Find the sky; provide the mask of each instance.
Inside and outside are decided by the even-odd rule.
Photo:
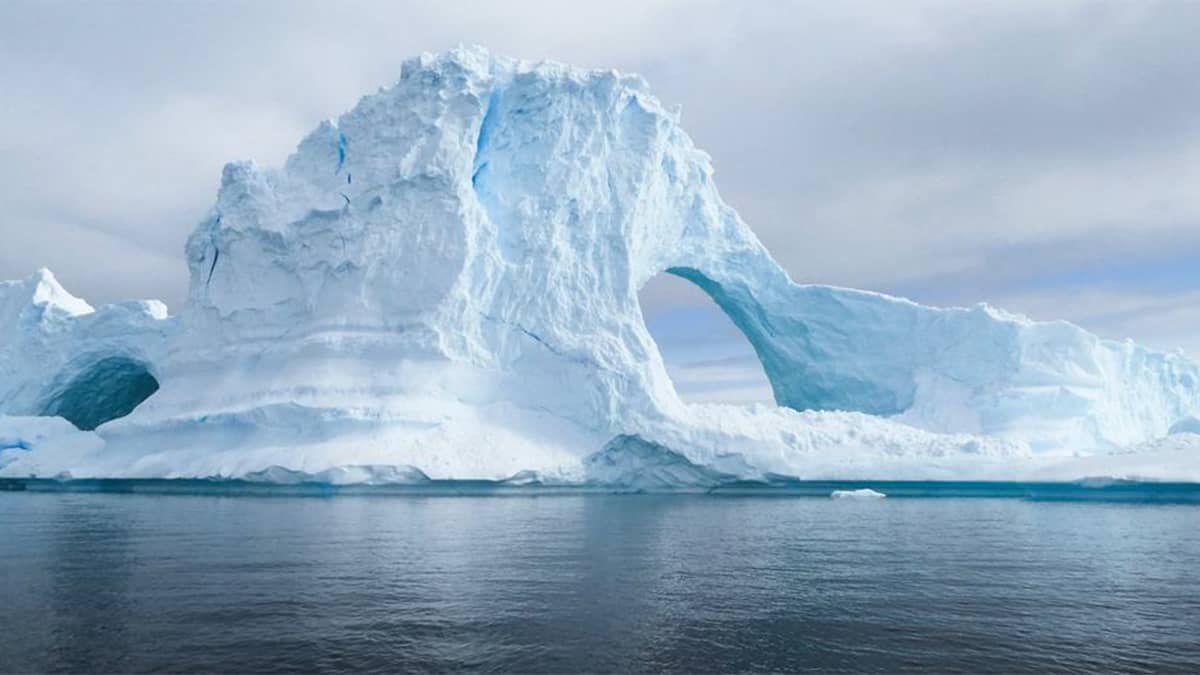
[[[1106,337],[1136,339],[1156,347],[1200,352],[1200,2],[723,2],[656,0],[637,2],[34,2],[0,1],[0,278],[23,277],[47,265],[71,291],[95,304],[135,297],[158,297],[178,309],[187,285],[182,249],[187,235],[212,204],[223,163],[241,158],[277,166],[316,123],[349,109],[360,96],[395,81],[406,58],[463,44],[480,44],[497,53],[641,73],[665,104],[682,106],[682,126],[713,157],[717,186],[796,281],[874,289],[941,306],[987,302],[1040,319],[1066,318]],[[642,295],[646,316],[676,376],[690,362],[703,390],[709,377],[744,384],[747,347],[701,293],[676,280],[654,280]],[[710,335],[703,350],[691,338]]]

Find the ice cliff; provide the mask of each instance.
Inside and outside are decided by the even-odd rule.
[[[362,99],[353,110],[314,129],[280,170],[233,162],[224,169],[215,206],[186,243],[191,288],[185,308],[170,318],[158,302],[129,303],[96,310],[65,292],[47,271],[0,288],[0,428],[32,424],[27,415],[61,415],[86,430],[71,442],[46,440],[0,454],[0,471],[10,475],[269,476],[281,470],[316,474],[344,467],[403,467],[433,476],[501,478],[528,471],[565,480],[635,475],[635,466],[658,467],[637,480],[664,481],[673,476],[929,478],[1019,476],[1057,456],[1104,453],[1165,436],[1172,425],[1200,413],[1200,368],[1184,358],[1094,336],[1066,322],[1038,323],[991,308],[937,309],[870,292],[794,284],[716,189],[711,164],[638,77],[494,57],[479,49],[462,49],[407,62],[398,83]],[[705,290],[742,330],[759,355],[780,407],[689,405],[680,402],[642,318],[636,292],[661,272],[679,275]]]

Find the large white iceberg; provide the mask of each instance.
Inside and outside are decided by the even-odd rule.
[[[281,470],[315,475],[341,467],[412,467],[433,478],[502,478],[528,472],[561,480],[597,481],[596,474],[670,482],[679,477],[919,478],[1023,477],[1065,457],[1103,454],[1163,437],[1175,423],[1200,413],[1200,369],[1188,359],[1096,337],[1066,322],[1038,323],[988,307],[937,309],[870,292],[794,283],[717,191],[710,162],[638,77],[495,57],[479,49],[462,49],[408,61],[397,84],[365,98],[339,119],[320,124],[278,171],[238,162],[225,167],[215,207],[187,241],[190,296],[177,316],[153,301],[92,309],[60,288],[48,272],[0,287],[0,435],[32,415],[62,415],[84,430],[74,442],[45,440],[0,459],[5,475],[142,476],[269,476]],[[662,271],[678,275],[705,290],[747,336],[762,362],[779,406],[685,405],[675,391],[639,310],[637,290]]]

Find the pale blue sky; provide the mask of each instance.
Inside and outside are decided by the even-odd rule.
[[[49,265],[71,290],[96,303],[137,296],[159,297],[178,308],[185,286],[183,239],[212,203],[223,163],[239,158],[277,165],[308,130],[398,76],[401,61],[423,51],[476,42],[496,52],[642,73],[665,103],[682,105],[684,127],[714,158],[719,188],[796,280],[871,288],[941,305],[986,301],[1039,318],[1067,318],[1110,338],[1132,337],[1161,348],[1200,348],[1200,87],[1200,2],[719,2],[707,1],[454,3],[450,2],[36,2],[0,1],[0,183],[0,278],[18,277]],[[647,311],[659,326],[677,309],[704,306],[704,298],[678,285],[657,281],[643,294]]]

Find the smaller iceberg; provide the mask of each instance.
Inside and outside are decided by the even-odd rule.
[[[885,498],[886,494],[872,489],[864,488],[865,489],[845,490],[835,490],[830,495],[831,498],[837,500],[872,500]]]

